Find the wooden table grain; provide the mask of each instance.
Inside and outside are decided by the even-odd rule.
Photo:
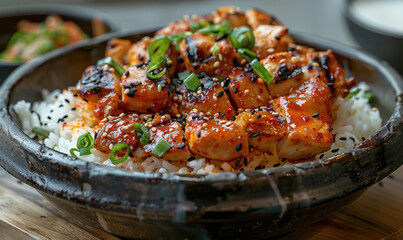
[[[339,212],[332,215],[317,223],[281,238],[281,240],[306,239],[323,240],[354,239],[358,240],[363,239],[403,239],[403,168],[400,168],[390,176],[367,190],[359,199]],[[113,240],[122,239],[108,233],[77,222],[73,219],[68,217],[58,210],[45,199],[34,189],[22,183],[0,169],[0,240],[6,240],[57,239],[67,239],[94,240],[98,239]]]

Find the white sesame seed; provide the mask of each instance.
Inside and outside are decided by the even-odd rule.
[[[158,92],[161,92],[162,90],[162,86],[160,85],[158,85]]]
[[[179,99],[176,95],[175,97],[174,95],[173,100],[178,101]]]
[[[211,112],[207,112],[206,115],[207,116],[211,116]]]
[[[224,87],[224,82],[221,82],[221,86]]]
[[[193,112],[197,113],[198,111],[198,109],[194,108],[196,109],[192,109],[192,113]]]
[[[246,94],[250,93],[249,92],[249,89],[247,89],[243,92]]]
[[[267,49],[268,54],[269,53],[271,53],[275,52],[275,49],[274,48],[271,48]]]
[[[228,123],[227,121],[225,125],[228,126],[232,124],[229,120]]]
[[[216,118],[219,117],[219,113],[216,113],[212,116]]]
[[[209,119],[210,118],[204,117],[204,120],[208,121]]]
[[[243,112],[245,110],[242,108],[237,109],[241,112]]]
[[[179,95],[179,101],[182,101],[183,99],[182,95]]]
[[[199,94],[199,96],[202,92],[202,90],[200,88],[198,91],[197,89],[197,94]]]
[[[208,126],[207,122],[206,124],[205,122],[202,126],[203,128],[204,126],[204,128]]]
[[[294,63],[298,62],[299,58],[298,60],[298,57],[293,56],[291,59],[292,62]]]
[[[111,116],[106,117],[109,119],[107,120],[111,120],[115,119]]]
[[[112,144],[110,144],[109,147],[110,150],[113,150],[114,145]]]
[[[318,64],[320,63],[315,62],[312,64],[312,66],[317,67],[321,66]]]
[[[116,72],[115,71],[115,69],[113,68],[109,68],[108,71],[112,73]]]
[[[246,64],[246,60],[244,59],[241,60],[241,65],[242,65]]]
[[[264,100],[262,96],[258,95],[257,99],[258,98],[261,102],[262,101]]]
[[[222,61],[223,59],[221,52],[219,55],[218,53],[219,60]]]
[[[286,59],[282,59],[278,62],[282,63],[286,61]]]
[[[160,117],[162,118],[160,119],[165,120],[166,118],[166,116],[164,115]]]
[[[213,78],[214,83],[215,82],[219,81],[219,79],[217,78]]]
[[[124,113],[122,113],[118,116],[121,117],[122,117],[126,114]]]
[[[157,130],[157,128],[156,127],[152,127],[151,130],[152,132],[156,132]]]
[[[191,94],[196,97],[198,95],[196,94],[198,93],[194,92]]]
[[[102,135],[102,137],[106,137],[108,135],[105,131]]]
[[[213,67],[219,67],[220,66],[220,62],[218,61],[216,61],[213,65]]]
[[[216,102],[217,100],[217,98],[214,94],[213,98]]]
[[[129,89],[125,89],[124,94],[128,95],[127,94],[129,93]]]

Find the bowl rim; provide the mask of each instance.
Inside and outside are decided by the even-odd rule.
[[[89,20],[95,17],[97,17],[102,20],[103,23],[110,28],[109,32],[100,36],[91,38],[89,39],[99,38],[106,34],[118,32],[121,28],[121,24],[120,24],[112,17],[104,12],[91,8],[83,6],[68,5],[60,4],[26,4],[28,5],[17,6],[11,6],[0,9],[0,18],[15,17],[21,17],[21,21],[25,16],[30,15],[42,15],[47,16],[52,14],[56,14],[68,16],[75,19],[87,19]],[[28,62],[19,63],[4,61],[0,61],[0,66],[7,67],[17,67]],[[61,48],[51,51],[59,51]],[[63,48],[67,46],[61,47]]]
[[[346,17],[348,19],[358,26],[366,30],[366,31],[374,33],[392,38],[399,39],[403,39],[403,33],[399,34],[391,32],[384,31],[380,28],[372,27],[370,25],[363,21],[357,18],[351,11],[352,11],[351,6],[353,2],[358,1],[356,0],[347,0],[345,4],[344,10],[344,14]]]
[[[71,51],[81,48],[91,47],[114,38],[122,38],[137,34],[150,34],[154,32],[147,28],[145,29],[129,30],[116,33],[110,33],[75,45],[67,46],[61,49],[39,57],[17,68],[6,80],[0,88],[0,115],[6,115],[5,122],[9,126],[10,132],[16,132],[19,136],[11,135],[12,139],[23,147],[24,151],[35,152],[44,147],[49,154],[48,159],[52,163],[68,168],[75,168],[82,167],[97,174],[106,174],[110,176],[123,176],[135,179],[156,179],[173,181],[178,182],[215,182],[239,180],[271,176],[276,177],[286,176],[292,173],[299,174],[303,169],[306,173],[310,169],[312,174],[320,170],[325,165],[331,165],[339,162],[338,160],[358,154],[365,149],[362,144],[341,154],[325,159],[299,163],[291,165],[267,169],[263,169],[241,172],[234,172],[202,175],[192,174],[162,173],[144,172],[123,169],[99,164],[92,162],[87,162],[49,148],[37,142],[24,133],[20,127],[13,121],[10,112],[10,94],[15,85],[17,85],[23,76],[48,61],[61,55],[67,54]],[[390,84],[396,94],[394,110],[390,117],[376,134],[367,139],[364,143],[371,141],[381,132],[388,130],[394,119],[398,118],[400,124],[403,122],[403,117],[399,114],[403,109],[403,79],[389,64],[373,56],[355,48],[343,45],[333,41],[306,34],[296,33],[291,35],[295,38],[297,43],[313,43],[316,48],[324,50],[331,46],[333,52],[347,57],[356,59],[367,64],[376,69],[382,74],[393,80]]]

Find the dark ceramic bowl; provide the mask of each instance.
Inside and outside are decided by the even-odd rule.
[[[34,141],[22,132],[9,106],[20,100],[39,101],[41,88],[61,89],[75,84],[85,67],[94,63],[103,56],[107,38],[95,39],[37,59],[22,66],[9,77],[0,89],[0,165],[12,175],[36,189],[58,208],[79,221],[123,237],[145,239],[259,239],[280,235],[317,221],[353,201],[369,186],[381,180],[402,165],[403,133],[403,103],[402,99],[403,81],[391,67],[357,50],[314,37],[303,35],[294,35],[297,42],[320,49],[333,49],[348,74],[368,83],[372,88],[384,121],[382,129],[358,147],[326,162],[316,161],[271,169],[237,173],[222,173],[208,176],[180,175],[169,173],[150,173],[131,171],[85,162],[48,148]],[[137,40],[148,34],[133,34],[122,33],[113,36]]]
[[[30,6],[14,8],[6,8],[0,10],[0,52],[4,50],[11,37],[17,30],[17,23],[24,19],[35,22],[43,22],[48,15],[55,14],[61,16],[63,20],[69,20],[75,22],[87,34],[91,37],[93,37],[93,27],[92,23],[95,18],[100,19],[104,26],[106,33],[117,31],[119,29],[117,24],[109,17],[102,13],[88,8],[59,5],[36,5],[34,6]],[[2,61],[0,61],[0,85],[12,71],[22,64],[21,63],[17,63]]]
[[[403,75],[403,63],[402,59],[403,53],[403,35],[394,34],[381,29],[375,28],[367,22],[357,18],[352,12],[351,5],[355,0],[347,0],[346,3],[344,13],[345,11],[345,18],[346,22],[351,34],[361,47],[367,51],[388,62],[397,70]]]

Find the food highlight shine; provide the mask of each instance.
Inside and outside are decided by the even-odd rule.
[[[108,43],[104,59],[86,69],[77,85],[62,91],[44,92],[44,100],[33,104],[21,101],[14,106],[26,133],[51,148],[81,159],[111,166],[142,171],[204,174],[209,173],[255,170],[326,158],[352,148],[376,132],[382,126],[378,110],[370,106],[369,87],[365,84],[358,84],[351,78],[347,80],[345,73],[331,50],[318,51],[305,46],[297,45],[289,34],[288,29],[271,16],[252,8],[244,13],[233,7],[221,7],[210,15],[203,16],[185,17],[156,32],[153,37],[146,37],[134,43],[124,39],[112,39]]]

